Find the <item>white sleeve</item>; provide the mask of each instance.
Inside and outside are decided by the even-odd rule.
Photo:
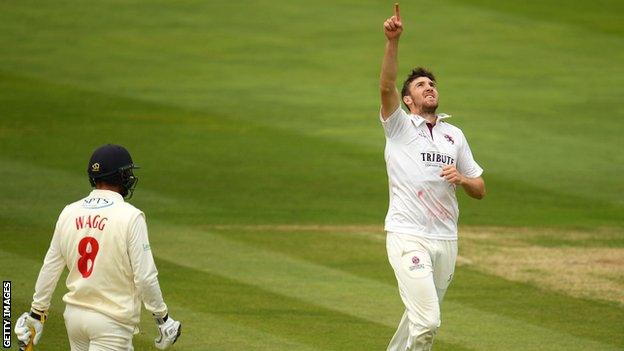
[[[39,273],[35,286],[35,291],[31,308],[40,311],[46,311],[49,309],[52,296],[59,278],[65,267],[65,261],[60,250],[58,227],[59,227],[59,223],[57,222],[51,243],[44,259],[43,265]]]
[[[144,304],[146,309],[156,316],[163,318],[167,313],[167,307],[164,302],[159,284],[157,271],[149,243],[146,221],[143,213],[140,213],[133,221],[130,225],[130,230],[128,244],[128,253],[133,271],[135,285]]]
[[[479,177],[483,173],[483,169],[477,163],[474,159],[468,143],[463,133],[461,133],[462,143],[458,155],[457,166],[457,170],[463,175],[470,178],[475,178]]]
[[[384,133],[388,139],[394,139],[399,137],[405,134],[409,127],[411,122],[410,116],[399,106],[385,121],[380,113],[380,120],[384,129]]]

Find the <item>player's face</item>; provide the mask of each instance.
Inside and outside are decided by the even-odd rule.
[[[436,86],[436,82],[426,77],[419,77],[410,83],[410,96],[413,108],[417,111],[428,112],[435,112],[438,106],[438,92]]]

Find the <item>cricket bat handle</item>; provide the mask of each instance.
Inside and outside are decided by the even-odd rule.
[[[25,345],[20,342],[19,350],[22,351],[32,351],[34,350],[32,341],[31,341],[26,345]]]
[[[20,348],[19,346],[20,351],[33,351],[34,349],[33,342],[35,334],[35,330],[32,328],[30,328],[31,333],[31,337],[29,343],[26,345],[20,342]]]

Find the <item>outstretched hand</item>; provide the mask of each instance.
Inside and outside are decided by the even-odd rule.
[[[388,40],[393,40],[399,38],[402,32],[403,28],[400,16],[399,8],[399,4],[395,2],[394,9],[394,15],[386,20],[384,23],[384,33]]]

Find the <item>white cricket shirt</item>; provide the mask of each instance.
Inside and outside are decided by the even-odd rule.
[[[457,224],[459,212],[454,184],[448,183],[440,174],[444,166],[454,164],[462,175],[472,178],[479,177],[484,170],[475,162],[467,141],[460,129],[444,121],[450,115],[438,115],[437,123],[430,129],[427,125],[426,120],[419,116],[407,114],[400,106],[385,122],[380,116],[386,138],[385,157],[389,182],[389,207],[385,222],[385,231],[421,236],[432,239],[449,240],[457,240]]]
[[[157,276],[157,272],[150,247],[144,213],[125,201],[121,195],[115,192],[106,190],[93,190],[87,197],[65,207],[58,219],[52,240],[37,281],[33,298],[32,308],[43,311],[48,310],[52,294],[64,267],[68,267],[69,273],[65,282],[69,291],[62,299],[68,304],[79,306],[97,311],[125,324],[136,326],[140,321],[141,300],[145,305],[147,310],[161,317],[167,313],[167,307],[163,300]]]

